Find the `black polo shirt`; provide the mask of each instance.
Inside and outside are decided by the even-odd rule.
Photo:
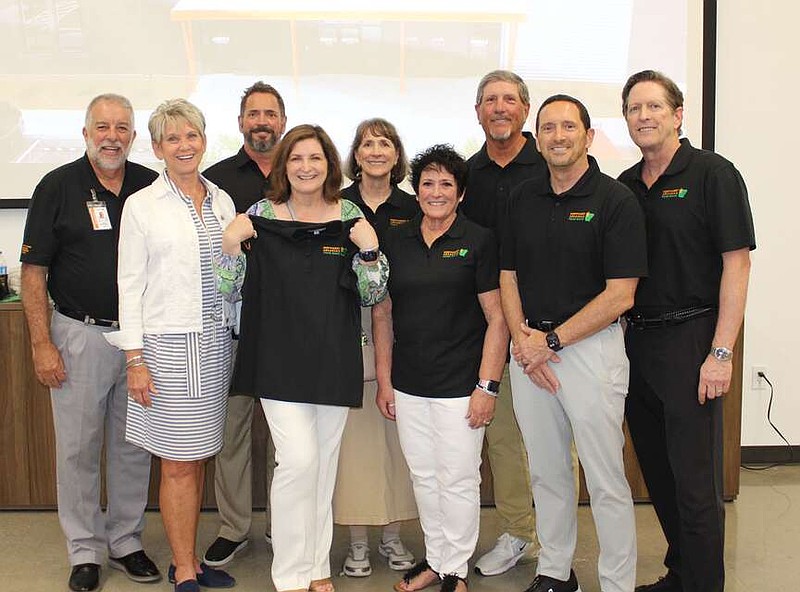
[[[528,321],[552,320],[562,322],[571,317],[605,289],[607,279],[643,277],[647,274],[645,226],[642,211],[630,191],[623,185],[600,171],[595,159],[590,156],[588,170],[572,188],[560,195],[553,194],[549,176],[523,182],[512,193],[501,248],[501,269],[516,271],[523,310]]]
[[[357,248],[349,238],[349,232],[357,219],[314,224],[249,216],[259,234],[249,241],[251,249],[245,250],[247,266],[242,293],[241,331],[232,391],[274,400],[328,405],[361,407],[363,395],[363,368],[361,342],[360,303],[356,274],[352,269],[352,257]]]
[[[204,171],[203,175],[230,195],[238,213],[245,213],[252,204],[264,198],[266,191],[269,187],[269,180],[263,174],[257,163],[248,156],[243,147],[236,154],[213,165]]]
[[[421,215],[405,225],[388,230],[384,248],[390,264],[389,290],[392,301],[394,336],[392,379],[395,388],[412,395],[442,398],[464,397],[471,394],[477,381],[487,323],[477,295],[499,287],[496,241],[493,234],[459,214],[450,228],[428,248],[423,239],[420,227]]]
[[[341,191],[341,196],[351,201],[360,207],[368,222],[373,226],[381,243],[383,243],[385,234],[388,228],[405,224],[419,214],[420,210],[418,203],[415,197],[393,185],[391,193],[387,200],[383,203],[373,212],[363,199],[357,181]]]
[[[499,235],[498,223],[505,217],[508,198],[514,188],[522,181],[538,177],[546,174],[546,164],[536,147],[535,139],[530,132],[522,132],[527,141],[515,158],[504,167],[500,167],[488,156],[486,142],[478,152],[468,159],[469,173],[464,197],[460,209],[466,216],[483,227],[492,229]]]
[[[753,222],[745,183],[733,164],[715,153],[692,147],[687,139],[682,139],[680,146],[666,170],[648,191],[641,177],[642,161],[621,174],[619,180],[631,188],[642,206],[646,217],[650,276],[639,283],[636,295],[636,309],[646,313],[658,313],[696,306],[717,305],[722,271],[722,253],[743,248],[754,249],[756,245]]]
[[[46,174],[35,188],[29,207],[20,258],[21,262],[48,267],[48,290],[55,304],[62,308],[86,314],[96,318],[116,320],[118,316],[117,267],[117,249],[121,214],[124,201],[128,196],[149,185],[158,177],[157,173],[139,164],[126,161],[123,184],[119,196],[105,188],[98,179],[86,155]],[[105,202],[111,226],[111,230],[94,230],[86,202],[92,200],[92,190],[99,201]]]

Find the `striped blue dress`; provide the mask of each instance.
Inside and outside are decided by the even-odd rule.
[[[228,394],[231,358],[231,330],[223,325],[223,297],[216,288],[213,258],[220,255],[222,230],[212,211],[210,195],[204,200],[201,219],[190,200],[170,181],[173,189],[184,202],[191,215],[199,241],[201,265],[203,330],[198,333],[166,334],[144,334],[143,354],[157,391],[152,397],[152,406],[147,408],[129,399],[127,420],[126,439],[161,458],[180,461],[200,460],[214,455],[221,449]]]

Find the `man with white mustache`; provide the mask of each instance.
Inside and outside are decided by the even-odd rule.
[[[644,215],[629,189],[600,171],[595,159],[588,154],[594,135],[587,109],[577,98],[556,94],[543,102],[536,117],[536,143],[547,165],[547,175],[520,183],[510,197],[501,245],[501,297],[512,340],[510,371],[515,412],[529,456],[540,548],[536,577],[525,592],[581,592],[572,565],[577,539],[577,489],[573,475],[571,448],[573,440],[585,473],[599,545],[598,573],[602,592],[634,592],[637,553],[633,504],[623,462],[623,415],[628,383],[628,366],[619,316],[631,307],[638,279],[647,273]]]
[[[138,582],[155,582],[162,576],[142,549],[141,537],[149,485],[150,453],[124,440],[127,409],[127,373],[124,353],[108,344],[103,334],[118,330],[117,253],[120,217],[125,199],[157,178],[156,172],[126,160],[135,136],[134,114],[128,98],[106,93],[93,99],[86,110],[84,133],[86,155],[47,174],[35,188],[28,213],[21,254],[23,306],[30,332],[34,367],[38,380],[50,389],[55,431],[58,512],[72,568],[68,583],[72,591],[89,591],[98,588],[100,565],[108,555],[109,565]],[[107,510],[100,508],[100,470],[102,445],[105,445]],[[51,316],[48,293],[56,305]]]
[[[231,195],[238,213],[245,213],[252,204],[262,199],[269,184],[273,153],[285,130],[286,120],[284,101],[278,91],[270,85],[259,80],[244,91],[240,102],[239,129],[243,137],[243,145],[236,154],[209,167],[203,175]],[[252,517],[252,426],[254,398],[250,396],[230,396],[228,403],[223,447],[215,460],[215,493],[221,524],[217,537],[205,553],[204,559],[207,564],[216,567],[228,564],[237,553],[247,546]],[[274,466],[274,449],[270,439],[267,446],[266,507],[267,520],[265,538],[271,543],[270,530],[271,519],[268,494]],[[234,346],[232,360],[236,358],[238,330],[234,334]]]
[[[530,107],[529,91],[523,80],[513,72],[498,70],[485,75],[478,86],[475,110],[485,135],[485,142],[481,149],[468,160],[469,174],[461,210],[469,219],[499,234],[498,224],[504,214],[509,193],[521,181],[544,174],[545,166],[530,132],[522,132]],[[514,567],[519,560],[535,551],[535,528],[527,457],[514,414],[506,367],[499,389],[494,419],[485,431],[488,455],[492,471],[494,500],[499,520],[500,535],[493,549],[484,554],[475,564],[476,573],[486,576],[499,575]]]

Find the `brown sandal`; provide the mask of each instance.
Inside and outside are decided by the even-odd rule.
[[[442,581],[439,575],[434,571],[432,569],[426,560],[423,560],[405,573],[401,581],[395,584],[393,587],[396,592],[416,592],[440,583]],[[428,583],[419,587],[411,588],[403,587],[410,585],[412,580],[424,574],[429,571],[436,577]]]

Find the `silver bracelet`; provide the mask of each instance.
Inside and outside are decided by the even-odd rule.
[[[142,361],[142,364],[144,359],[142,355],[136,355],[126,361],[126,368],[128,368],[134,366],[136,362]]]
[[[494,392],[485,386],[479,383],[476,383],[475,388],[476,388],[489,395],[495,398],[497,398],[499,393],[495,392]]]

